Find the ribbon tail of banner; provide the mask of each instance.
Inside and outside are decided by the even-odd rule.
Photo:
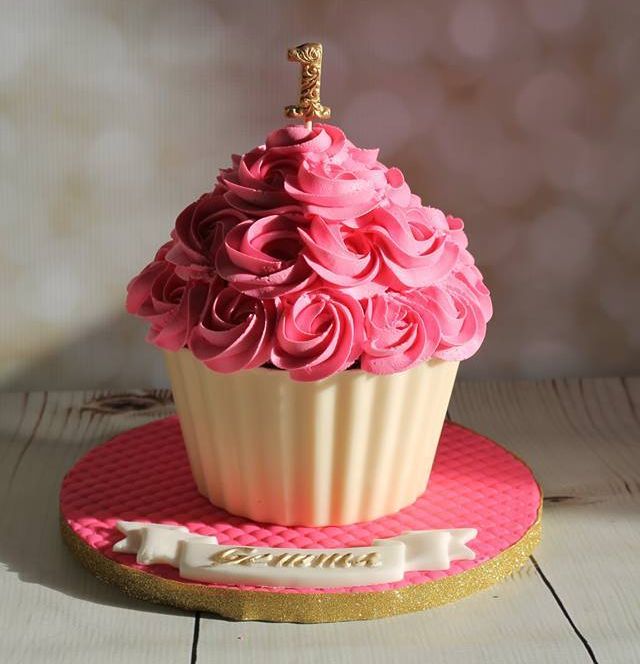
[[[463,528],[463,529],[450,530],[452,536],[449,547],[450,560],[475,560],[475,552],[465,544],[477,536],[477,530],[473,528]]]
[[[418,531],[408,533],[386,540],[378,540],[374,544],[385,546],[394,542],[402,542],[405,546],[405,571],[433,570],[438,571],[450,569],[451,560],[475,560],[475,552],[465,544],[477,536],[477,530],[473,528],[461,528],[461,529]]]
[[[177,568],[180,564],[181,550],[185,543],[192,541],[198,541],[205,542],[210,545],[218,545],[218,539],[213,536],[203,536],[191,533],[185,526],[120,521],[115,525],[126,537],[113,545],[113,551],[121,553],[131,553],[136,554],[136,561],[140,564],[168,564]]]

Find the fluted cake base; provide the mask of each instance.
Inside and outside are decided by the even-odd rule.
[[[426,488],[459,363],[431,360],[404,372],[387,375],[374,375],[353,368],[317,382],[294,382],[285,371],[261,368],[224,375],[211,371],[186,350],[166,353],[175,401],[194,478],[201,493],[230,512],[258,521],[267,521],[284,525],[340,525],[371,520],[397,511],[412,503]]]

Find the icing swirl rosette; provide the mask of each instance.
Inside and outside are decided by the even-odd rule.
[[[238,290],[258,298],[274,297],[298,290],[308,285],[314,277],[313,272],[302,256],[302,238],[299,231],[307,224],[302,214],[290,215],[281,214],[268,216],[243,222],[230,229],[223,241],[217,254],[216,265],[219,274]]]
[[[277,328],[272,359],[275,366],[289,371],[292,378],[303,381],[320,380],[347,368],[361,355],[363,336],[363,311],[359,302],[350,296],[339,291],[322,289],[303,293],[299,297],[284,302],[283,309]]]
[[[215,276],[213,265],[218,249],[223,242],[229,230],[247,217],[241,212],[228,206],[223,195],[218,190],[203,195],[196,201],[190,204],[177,218],[173,232],[174,242],[167,252],[167,259],[176,265],[177,272],[186,278],[210,275]]]
[[[390,291],[375,296],[367,301],[365,309],[365,338],[361,360],[362,369],[374,373],[386,374],[406,370],[432,357],[440,342],[441,330],[437,320],[421,296],[411,293],[406,294]]]
[[[431,358],[456,361],[470,357],[481,346],[493,310],[489,293],[468,249],[463,220],[422,204],[397,167],[388,168],[378,160],[378,151],[356,147],[336,126],[318,124],[311,127],[289,125],[271,133],[264,144],[233,158],[230,167],[221,170],[213,191],[204,194],[178,215],[170,240],[128,286],[127,310],[151,323],[148,341],[169,351],[186,347],[211,370],[225,373],[267,365],[288,372],[294,380],[319,380],[354,366],[375,374],[401,372]]]
[[[274,300],[262,300],[250,297],[225,284],[222,280],[216,280],[211,285],[200,321],[192,330],[189,340],[189,347],[195,356],[211,369],[223,373],[259,367],[270,359],[277,317],[277,307]]]
[[[205,304],[208,287],[206,283],[200,280],[186,280],[177,275],[176,266],[164,258],[172,246],[168,244],[163,246],[156,256],[155,260],[145,267],[128,285],[126,307],[128,312],[146,319],[150,324],[147,340],[159,347],[168,350],[175,351],[185,346]]]

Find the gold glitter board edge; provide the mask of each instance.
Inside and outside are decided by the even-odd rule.
[[[458,600],[494,585],[522,567],[541,539],[542,496],[536,520],[520,540],[494,557],[473,568],[450,577],[393,590],[339,593],[306,593],[284,594],[261,590],[242,590],[214,587],[163,579],[148,573],[126,567],[106,557],[85,543],[61,517],[61,530],[63,539],[71,551],[89,571],[104,582],[114,585],[131,597],[190,611],[210,612],[237,621],[255,620],[273,622],[320,623],[374,619],[420,611]]]

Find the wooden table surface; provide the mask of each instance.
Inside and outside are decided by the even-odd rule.
[[[535,472],[545,492],[543,543],[522,570],[501,584],[457,603],[420,613],[376,621],[317,625],[234,623],[209,615],[190,614],[132,600],[86,573],[65,548],[58,533],[58,493],[63,474],[90,448],[126,429],[168,414],[173,408],[169,391],[133,391],[128,393],[62,392],[0,395],[0,662],[7,664],[22,662],[72,663],[257,662],[350,664],[388,662],[437,664],[441,662],[534,663],[640,662],[640,379],[613,379],[458,383],[450,408],[450,418],[489,436],[525,459]]]

